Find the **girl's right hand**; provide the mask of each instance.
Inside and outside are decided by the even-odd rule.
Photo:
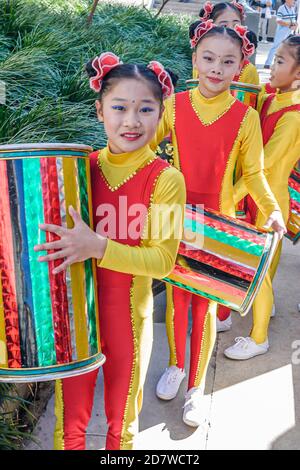
[[[287,231],[282,215],[281,211],[277,210],[276,210],[271,213],[271,214],[268,219],[263,228],[266,229],[272,228],[278,235],[280,240],[281,240],[283,236]]]

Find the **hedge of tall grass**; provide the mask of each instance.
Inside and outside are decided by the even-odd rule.
[[[88,27],[86,21],[92,2],[85,0],[0,0],[0,80],[6,84],[6,106],[0,106],[0,143],[19,142],[72,141],[91,145],[97,147],[105,143],[105,136],[100,124],[96,123],[93,103],[95,96],[89,89],[87,80],[83,70],[84,64],[102,51],[110,50],[121,56],[123,61],[146,63],[154,59],[173,69],[183,81],[191,75],[191,56],[187,36],[189,17],[185,16],[166,15],[155,18],[154,14],[145,9],[127,6],[113,2],[100,2],[93,20],[92,26]]]

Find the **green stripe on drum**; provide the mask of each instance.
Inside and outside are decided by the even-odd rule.
[[[23,159],[24,188],[24,196],[28,244],[28,248],[32,287],[32,292],[34,311],[34,317],[37,345],[38,363],[41,367],[56,364],[56,356],[54,340],[54,331],[49,279],[48,264],[39,262],[38,258],[43,253],[34,251],[34,245],[46,242],[46,237],[45,233],[39,229],[38,224],[44,222],[44,218],[41,177],[40,176],[40,159]]]
[[[97,337],[96,319],[95,293],[92,264],[92,260],[90,259],[84,262],[85,270],[86,290],[86,294],[88,313],[88,321],[89,341],[90,353],[95,354],[99,349]],[[82,219],[89,227],[91,224],[89,213],[88,195],[87,188],[87,182],[86,163],[85,159],[77,159],[78,169],[79,189],[81,212]]]
[[[292,199],[300,204],[300,193],[293,188],[289,187],[289,191],[291,199]]]
[[[184,228],[191,230],[199,234],[203,234],[205,238],[206,237],[210,238],[227,245],[233,247],[250,254],[259,257],[263,252],[264,247],[256,244],[247,240],[242,239],[233,235],[221,231],[200,223],[192,219],[188,219],[186,218],[184,222]]]

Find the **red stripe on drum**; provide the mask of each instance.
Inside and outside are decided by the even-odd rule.
[[[2,290],[4,314],[6,337],[8,360],[8,364],[9,368],[21,368],[21,362],[20,335],[19,325],[17,299],[16,290],[16,283],[14,261],[14,252],[12,234],[12,224],[10,212],[9,190],[8,186],[6,161],[0,159],[0,176],[1,186],[0,209],[0,267]]]
[[[192,249],[187,246],[183,243],[181,243],[179,249],[179,254],[195,260],[208,265],[215,268],[232,275],[248,281],[252,282],[256,272],[255,270],[251,270],[251,268],[247,267],[237,264],[232,261],[228,261],[222,258],[210,253],[208,253],[202,250]]]
[[[264,247],[265,242],[264,238],[257,236],[253,233],[249,233],[248,231],[244,230],[242,226],[240,228],[237,226],[242,224],[238,222],[236,227],[225,223],[223,221],[214,219],[203,213],[194,212],[190,209],[186,208],[186,216],[189,216],[189,218],[196,221],[201,224],[205,224],[205,226],[213,228],[222,232],[228,234],[235,236],[243,240],[251,241],[253,243]],[[254,230],[255,230],[255,227],[248,225]],[[227,218],[222,213],[222,217]],[[231,223],[234,218],[230,218]]]
[[[212,292],[213,290],[213,295],[218,296],[218,293],[222,293],[221,298],[227,295],[233,298],[238,299],[244,300],[245,296],[245,291],[226,283],[212,278],[201,273],[197,273],[187,268],[177,265],[176,264],[174,269],[169,277],[172,278],[177,276],[180,278],[180,282],[188,286],[192,285],[194,287],[194,285],[189,283],[194,281],[198,287],[194,288],[200,291],[201,293],[201,285],[205,286],[204,292]]]
[[[52,309],[53,313],[53,317],[56,355],[58,364],[67,363],[72,361],[71,339],[70,330],[67,293],[66,278],[65,271],[55,275],[52,273],[53,269],[61,264],[62,260],[56,260],[48,263]],[[44,213],[45,223],[62,226],[60,211],[60,205],[57,170],[56,165],[56,158],[40,158]],[[47,242],[59,240],[58,236],[46,231],[46,236]],[[50,249],[49,253],[55,252]]]

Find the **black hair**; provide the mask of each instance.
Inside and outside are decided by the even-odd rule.
[[[237,42],[242,50],[243,43],[242,39],[239,36],[233,29],[224,27],[225,26],[215,26],[206,33],[198,42],[196,48],[201,41],[202,38],[206,38],[216,36],[216,35],[223,36],[227,36],[233,41]],[[197,21],[193,23],[192,23],[189,28],[189,36],[191,40],[194,37],[195,31],[198,25],[202,23],[202,21]]]
[[[258,45],[258,41],[257,36],[253,31],[249,30],[248,30],[246,35],[249,41],[254,45],[255,49],[257,49]]]
[[[209,19],[213,20],[213,22],[228,8],[233,10],[240,18],[242,24],[243,20],[243,16],[240,10],[233,4],[229,2],[222,2],[220,3],[214,4],[213,7],[211,14],[210,13]],[[205,15],[205,11],[203,7],[199,13],[200,18],[201,18]]]
[[[299,66],[300,64],[300,35],[290,35],[281,43],[291,48],[291,52],[296,61],[296,65]]]
[[[163,101],[163,95],[162,88],[155,73],[144,65],[134,64],[120,64],[107,73],[103,79],[102,86],[99,95],[99,100],[101,101],[103,97],[112,87],[115,82],[121,79],[142,79],[146,81],[150,86],[154,96],[161,104]],[[96,72],[92,65],[92,60],[86,64],[86,72],[90,78],[96,76]],[[170,76],[173,84],[174,88],[178,80],[178,76],[168,69],[167,70]]]

